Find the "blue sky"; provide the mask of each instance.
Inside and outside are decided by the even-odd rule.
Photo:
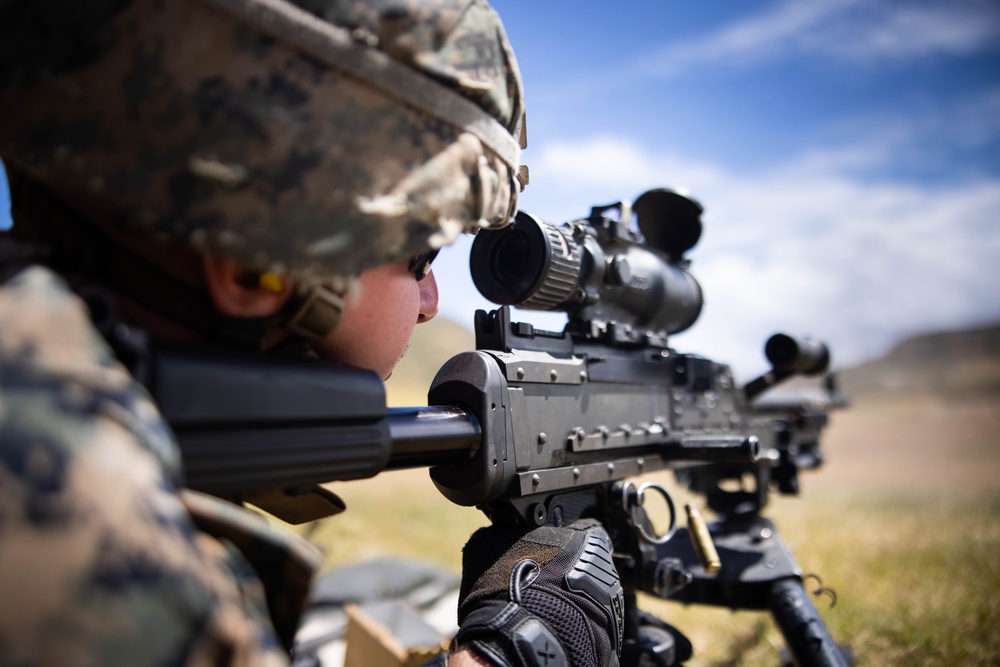
[[[8,229],[11,223],[10,216],[10,198],[6,175],[2,162],[0,162],[0,230]]]
[[[1000,6],[997,2],[845,0],[802,2],[589,2],[496,0],[525,77],[530,148],[522,156],[531,169],[531,181],[520,207],[555,222],[585,216],[591,205],[633,198],[651,186],[684,187],[705,206],[705,234],[690,254],[707,302],[698,324],[670,341],[676,348],[731,362],[743,378],[764,369],[763,342],[775,331],[822,336],[833,346],[835,363],[851,364],[879,355],[907,334],[1000,321]],[[446,250],[436,264],[444,315],[471,324],[465,245]],[[521,311],[518,318],[557,328],[559,320]]]
[[[773,331],[819,335],[832,343],[835,363],[850,364],[879,355],[907,334],[1000,321],[1000,4],[992,0],[834,0],[690,3],[661,1],[629,2],[495,0],[522,68],[528,108],[530,184],[520,207],[555,222],[586,215],[591,205],[633,198],[650,187],[684,187],[705,206],[705,233],[690,255],[707,304],[696,326],[671,340],[676,348],[731,362],[742,378],[763,370],[762,344]],[[468,238],[442,253],[435,265],[445,315],[471,327],[473,309],[486,306],[467,277]],[[517,317],[551,328],[560,328],[562,318],[522,312]]]

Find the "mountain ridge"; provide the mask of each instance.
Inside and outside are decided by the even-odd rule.
[[[983,398],[1000,399],[1000,322],[992,325],[914,335],[899,342],[883,357],[848,368],[838,373],[842,390],[850,396],[889,398],[915,394],[935,396],[952,400],[962,400],[979,397]]]

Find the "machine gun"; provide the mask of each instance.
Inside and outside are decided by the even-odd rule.
[[[634,202],[639,234],[631,228],[631,207],[623,203],[594,208],[588,218],[554,226],[521,212],[510,229],[479,234],[472,249],[471,270],[479,291],[496,303],[567,312],[570,320],[562,333],[539,332],[530,325],[511,322],[508,308],[476,316],[477,351],[458,355],[442,368],[431,387],[429,403],[463,406],[476,414],[484,432],[483,445],[467,465],[432,468],[431,475],[438,488],[455,503],[482,507],[494,522],[533,525],[569,523],[583,516],[597,516],[608,527],[616,547],[616,563],[626,589],[626,664],[639,662],[639,654],[664,665],[673,663],[672,642],[657,631],[646,636],[636,624],[635,590],[685,602],[772,611],[797,665],[843,665],[842,656],[802,588],[801,571],[769,521],[761,515],[772,483],[783,493],[797,493],[799,469],[819,466],[818,434],[827,421],[825,413],[803,403],[756,408],[753,401],[766,389],[795,374],[822,374],[829,364],[829,352],[821,342],[776,334],[765,345],[773,370],[740,389],[727,366],[698,356],[678,353],[667,345],[667,337],[693,325],[702,307],[701,291],[683,254],[701,237],[700,204],[674,192],[653,189]],[[688,528],[673,529],[675,509],[666,489],[652,482],[637,486],[627,478],[662,469],[674,469],[682,482],[704,495],[721,520],[709,528],[693,507],[688,507]],[[661,497],[671,512],[670,526],[653,531],[642,505],[651,494]],[[749,477],[751,488],[728,489],[726,482],[741,482]]]
[[[642,591],[670,600],[771,611],[797,665],[847,664],[803,589],[801,569],[762,512],[772,485],[785,494],[798,491],[798,471],[821,463],[818,437],[826,412],[804,403],[755,408],[757,395],[789,375],[824,373],[830,358],[823,343],[777,335],[765,347],[774,369],[741,388],[726,365],[669,348],[666,337],[690,327],[699,315],[703,298],[684,255],[701,237],[700,204],[673,191],[651,190],[629,204],[595,207],[588,218],[554,226],[521,212],[508,230],[479,233],[470,259],[477,288],[502,308],[475,316],[477,350],[458,354],[441,368],[430,388],[427,408],[386,409],[382,384],[373,374],[347,369],[335,372],[309,363],[231,359],[167,349],[154,354],[145,379],[181,443],[189,486],[254,502],[265,491],[294,501],[322,482],[370,477],[387,468],[429,466],[434,485],[455,504],[480,507],[496,525],[564,525],[582,517],[598,517],[611,534],[625,595],[623,665],[672,665],[684,659],[677,637],[638,612],[635,593]],[[659,470],[671,470],[693,490],[703,493],[720,520],[710,526],[689,506],[687,528],[675,528],[677,514],[668,490],[656,483],[635,484],[630,478]],[[562,332],[549,332],[511,321],[510,305],[567,312],[570,321]],[[651,497],[669,508],[669,525],[656,529],[644,507]],[[631,227],[634,208],[639,230]]]

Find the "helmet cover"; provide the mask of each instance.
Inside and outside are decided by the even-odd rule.
[[[461,232],[507,224],[516,209],[518,146],[513,137],[524,137],[521,78],[499,17],[483,0],[380,0],[365,2],[258,0],[90,0],[73,3],[10,0],[0,4],[0,155],[92,219],[136,229],[162,240],[188,244],[203,252],[237,259],[247,266],[291,276],[305,284],[345,276],[449,243]]]

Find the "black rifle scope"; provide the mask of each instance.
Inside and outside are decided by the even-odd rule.
[[[622,324],[652,332],[677,333],[689,328],[699,316],[703,302],[701,288],[687,269],[689,263],[682,254],[695,245],[701,235],[701,206],[696,201],[670,190],[656,189],[642,194],[631,207],[626,202],[592,208],[591,218],[554,225],[519,211],[512,225],[497,231],[480,231],[472,247],[470,261],[472,277],[481,294],[494,303],[527,309],[564,311],[575,321]],[[631,226],[631,212],[635,210],[639,234]]]
[[[799,373],[806,375],[817,375],[826,371],[830,362],[830,354],[826,344],[815,338],[796,338],[786,334],[778,333],[769,338],[765,346],[765,354],[775,370],[782,372]]]

